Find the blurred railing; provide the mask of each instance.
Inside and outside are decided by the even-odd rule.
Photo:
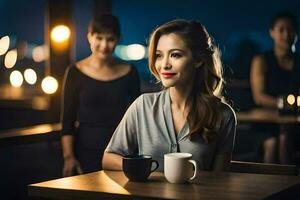
[[[49,96],[43,94],[38,92],[33,88],[15,87],[14,87],[10,85],[0,85],[0,108],[15,108],[13,109],[21,108],[25,108],[37,110],[48,110],[49,108],[50,100]]]
[[[11,145],[25,144],[32,143],[50,141],[59,140],[60,136],[61,125],[62,124],[59,123],[55,124],[44,124],[32,126],[30,127],[13,129],[0,131],[0,147]]]

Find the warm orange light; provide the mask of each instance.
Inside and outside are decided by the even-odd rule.
[[[289,96],[288,94],[287,100],[288,104],[293,105],[294,104],[296,100],[294,95],[290,94]]]
[[[48,60],[49,55],[49,51],[47,46],[45,45],[40,45],[42,46],[38,46],[33,49],[32,53],[32,57],[35,62],[41,62],[46,60],[47,58]]]
[[[56,92],[58,87],[58,83],[56,79],[54,77],[48,76],[46,77],[42,80],[42,89],[45,93],[50,94],[52,94]]]
[[[21,72],[17,70],[13,71],[10,75],[10,82],[13,87],[20,87],[22,85],[23,81],[23,77]]]
[[[56,26],[52,29],[51,34],[51,38],[54,42],[61,43],[67,41],[70,37],[71,32],[69,27],[68,27],[64,25],[59,25],[57,26]]]
[[[0,55],[4,55],[7,51],[9,48],[10,43],[10,39],[9,36],[5,36],[1,38],[0,41]]]
[[[25,81],[31,85],[35,84],[37,80],[37,76],[36,72],[32,69],[29,68],[24,71],[24,75]]]
[[[11,68],[16,64],[17,58],[17,50],[15,49],[13,50],[11,50],[5,55],[4,64],[6,68]]]

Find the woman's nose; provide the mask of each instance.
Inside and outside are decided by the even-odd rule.
[[[105,40],[101,40],[100,44],[102,48],[106,48],[108,45],[108,44],[107,40],[103,39]]]
[[[170,69],[172,67],[171,63],[170,63],[168,58],[164,58],[166,59],[163,59],[162,66],[163,69]]]

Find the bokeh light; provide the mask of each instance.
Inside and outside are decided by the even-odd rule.
[[[129,61],[132,60],[140,60],[146,58],[146,47],[142,46],[144,45],[136,44],[133,44],[129,45],[117,45],[115,49],[115,52],[116,56],[123,60]]]
[[[287,98],[287,100],[288,104],[293,105],[294,104],[296,99],[295,100],[295,96],[291,94],[289,94]]]
[[[36,72],[32,69],[28,68],[30,69],[26,69],[24,72],[24,75],[25,81],[31,85],[35,84],[37,80],[37,76]]]
[[[32,57],[35,62],[41,62],[46,60],[46,58],[47,60],[49,56],[49,52],[48,49],[46,45],[41,45],[39,46],[35,46],[37,47],[33,48],[32,53]]]
[[[42,80],[42,89],[45,93],[50,94],[52,94],[56,92],[58,87],[58,83],[56,79],[54,77],[48,76],[46,77]]]
[[[69,38],[71,33],[69,27],[68,27],[64,25],[59,25],[57,26],[56,26],[52,29],[51,34],[51,39],[56,42],[61,43],[67,41]]]
[[[21,72],[17,70],[15,70],[11,72],[10,77],[10,82],[13,87],[20,87],[22,85],[23,81],[23,77]]]
[[[0,55],[3,55],[8,51],[10,43],[10,39],[9,36],[5,36],[1,38],[0,41]]]
[[[130,59],[127,54],[127,45],[117,45],[114,52],[115,52],[116,56],[123,60],[130,60]]]
[[[4,64],[6,68],[11,68],[16,64],[17,58],[17,50],[15,49],[8,51],[6,55],[5,54]]]
[[[132,44],[127,46],[127,56],[128,56],[130,60],[140,60],[144,58],[145,58],[146,53],[146,49],[143,45],[137,44]]]

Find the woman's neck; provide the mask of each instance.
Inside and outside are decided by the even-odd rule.
[[[114,62],[114,59],[113,58],[105,59],[107,60],[100,59],[92,54],[92,56],[91,54],[88,58],[89,67],[90,66],[97,69],[104,68],[108,68],[112,66]]]
[[[277,58],[281,60],[284,59],[288,59],[292,57],[292,50],[290,49],[280,48],[282,47],[275,46],[274,49],[274,53]]]
[[[186,111],[186,108],[185,108],[190,92],[191,89],[183,88],[172,87],[168,90],[170,90],[170,94],[171,102],[172,106],[176,106],[175,107],[183,112]]]

